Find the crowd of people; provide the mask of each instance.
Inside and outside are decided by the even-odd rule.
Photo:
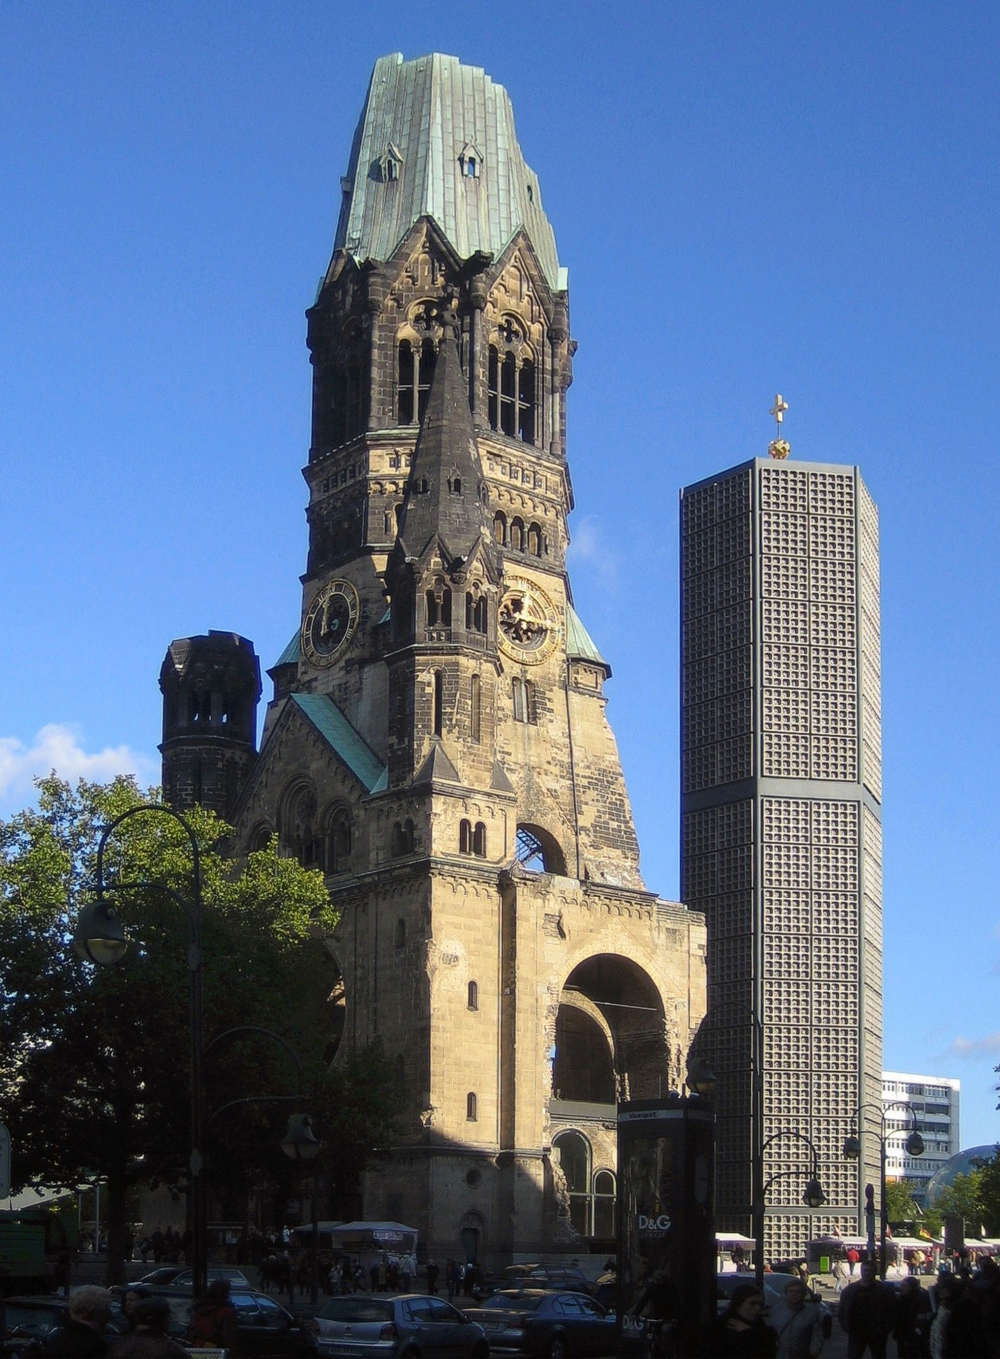
[[[942,1269],[931,1288],[924,1288],[917,1276],[907,1276],[896,1285],[878,1280],[875,1263],[863,1259],[859,1265],[859,1276],[841,1292],[837,1319],[847,1338],[847,1359],[885,1359],[890,1335],[895,1342],[898,1359],[1000,1359],[1000,1268],[992,1258],[984,1257],[975,1270],[968,1266],[957,1272]],[[714,1359],[817,1359],[824,1344],[821,1317],[804,1284],[797,1279],[786,1287],[784,1307],[773,1309],[765,1321],[765,1295],[753,1284],[738,1285],[713,1329],[708,1351]]]

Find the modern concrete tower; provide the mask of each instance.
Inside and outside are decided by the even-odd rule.
[[[878,1146],[869,1135],[861,1168],[841,1155],[858,1106],[869,1104],[862,1127],[877,1127],[881,1094],[881,749],[878,515],[857,468],[768,459],[754,459],[682,491],[682,898],[708,917],[709,1007],[705,1032],[718,1072],[717,1214],[720,1228],[748,1231],[754,1137],[765,1148],[763,1181],[780,1174],[768,1190],[765,1241],[769,1259],[797,1254],[812,1234],[857,1232],[865,1182],[878,1183]],[[810,1217],[801,1195],[813,1168],[806,1138],[815,1146],[827,1204]],[[762,1128],[754,1128],[754,1034],[762,1041]]]
[[[270,673],[275,685],[259,754],[233,812],[239,844],[251,850],[277,832],[281,849],[322,870],[342,919],[329,945],[334,998],[330,1059],[379,1041],[395,1069],[402,1129],[392,1161],[365,1184],[363,1215],[407,1222],[438,1261],[461,1253],[492,1266],[511,1259],[612,1249],[616,1187],[615,1101],[678,1089],[688,1045],[704,1014],[704,918],[645,889],[623,772],[606,711],[609,668],[574,610],[565,560],[572,496],[565,449],[565,403],[575,345],[569,335],[567,283],[536,177],[520,153],[508,94],[481,70],[440,54],[405,62],[398,53],[377,62],[352,149],[333,255],[307,319],[314,375],[312,444],[307,465],[309,549],[296,634]]]

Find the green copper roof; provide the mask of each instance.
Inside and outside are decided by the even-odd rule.
[[[568,657],[590,661],[610,669],[572,606],[567,601],[566,612],[566,644]]]
[[[293,636],[275,663],[274,668],[287,664],[297,664],[301,658],[300,639],[300,631],[297,629]]]
[[[340,710],[328,696],[305,693],[293,693],[290,697],[344,763],[370,792],[382,791],[387,786],[387,769]]]
[[[526,164],[517,141],[510,96],[480,68],[462,65],[456,57],[434,54],[407,61],[397,52],[376,61],[363,114],[354,138],[335,244],[360,258],[388,259],[409,229],[423,215],[432,217],[462,259],[480,251],[498,256],[520,227],[528,234],[550,286],[561,291],[567,287],[566,271],[559,267],[553,230],[543,210],[537,177]],[[471,160],[477,173],[467,174]]]

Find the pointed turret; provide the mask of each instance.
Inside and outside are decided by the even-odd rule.
[[[452,327],[447,325],[440,345],[425,416],[416,442],[411,471],[399,523],[398,547],[404,558],[421,559],[439,541],[450,563],[467,559],[480,540],[491,541],[483,473],[468,400],[468,382],[463,372]]]

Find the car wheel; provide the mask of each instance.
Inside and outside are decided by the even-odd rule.
[[[565,1337],[561,1336],[556,1336],[550,1341],[549,1353],[550,1359],[567,1359],[568,1351],[567,1343]]]

